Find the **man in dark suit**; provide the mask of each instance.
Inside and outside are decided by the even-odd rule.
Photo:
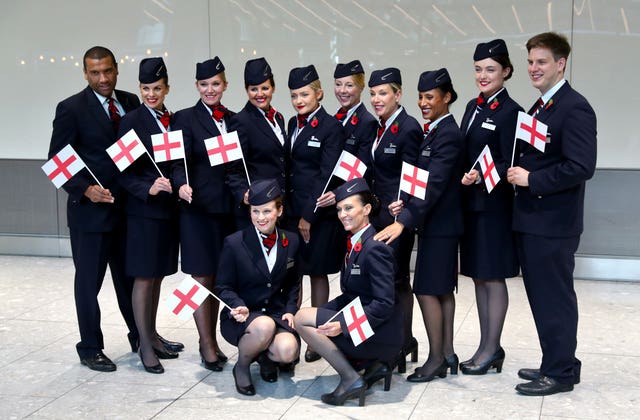
[[[106,152],[106,148],[115,142],[118,125],[121,117],[127,112],[139,106],[137,95],[115,89],[118,72],[117,63],[111,51],[103,47],[96,46],[86,52],[83,59],[83,69],[88,85],[84,90],[64,100],[57,105],[49,153],[49,159],[66,145],[70,143],[104,187],[99,186],[87,170],[81,171],[63,186],[68,195],[67,215],[73,259],[75,268],[74,293],[81,340],[76,346],[82,364],[96,371],[116,371],[116,366],[102,351],[104,347],[103,336],[100,326],[100,310],[97,297],[108,265],[112,276],[120,310],[129,329],[128,337],[132,348],[137,347],[137,332],[133,316],[131,301],[132,279],[124,275],[124,242],[125,220],[123,211],[125,195],[116,182],[117,168]]]
[[[508,169],[507,180],[516,187],[514,203],[513,223],[526,291],[536,326],[542,351],[542,362],[539,369],[521,369],[517,374],[523,379],[531,381],[515,386],[518,392],[525,395],[549,395],[573,390],[574,384],[579,383],[581,362],[575,357],[577,341],[578,308],[573,283],[574,257],[583,228],[583,215],[585,183],[594,174],[596,161],[596,115],[586,99],[572,88],[563,77],[571,48],[566,38],[556,33],[545,33],[534,36],[527,42],[529,75],[533,86],[541,92],[541,98],[528,112],[548,126],[547,136],[544,154],[519,140],[517,166]]]

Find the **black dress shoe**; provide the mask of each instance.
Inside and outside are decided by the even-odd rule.
[[[218,359],[221,363],[225,363],[228,361],[228,357],[220,350],[217,350],[216,353],[216,357],[217,355]]]
[[[459,359],[457,355],[458,354],[453,353],[453,354],[445,359],[452,375],[457,375],[458,371]]]
[[[407,377],[407,381],[420,383],[423,382],[429,382],[437,377],[444,378],[447,376],[447,371],[449,367],[446,359],[439,367],[429,374],[425,374],[421,373],[418,369],[412,374]]]
[[[418,361],[418,343],[416,338],[412,337],[410,341],[405,346],[403,349],[403,354],[404,352],[405,357],[410,354],[411,356],[411,362],[415,362],[414,363]]]
[[[234,379],[235,385],[237,392],[243,395],[252,396],[256,394],[255,388],[253,384],[251,383],[248,385],[243,387],[239,386],[237,382],[235,370],[236,370],[235,364],[232,370],[232,374]]]
[[[392,370],[388,364],[383,362],[375,362],[373,365],[366,369],[363,375],[363,379],[366,384],[368,389],[379,380],[384,379],[384,391],[389,391],[391,382],[392,374]]]
[[[146,365],[144,362],[141,352],[138,352],[141,362],[146,372],[156,374],[160,374],[164,373],[164,369],[161,363],[159,361],[156,365],[150,366]]]
[[[321,359],[321,356],[316,352],[312,350],[307,349],[305,352],[305,362],[309,363],[314,362]]]
[[[295,367],[300,361],[299,357],[292,362],[288,363],[279,363],[278,365],[278,369],[280,373],[291,373],[291,375],[294,375],[295,371]]]
[[[201,350],[200,351],[201,360],[205,368],[212,371],[219,372],[223,370],[223,364],[224,363],[219,360],[214,361],[210,362],[206,360]]]
[[[157,337],[161,343],[162,343],[166,350],[176,353],[184,350],[184,344],[179,342],[170,341],[164,338],[158,334],[156,334]]]
[[[179,353],[171,351],[166,348],[162,349],[159,349],[153,348],[153,350],[156,355],[159,359],[174,359],[179,357]]]
[[[496,367],[497,374],[501,372],[503,364],[505,357],[505,352],[501,346],[488,360],[482,363],[478,364],[473,363],[469,364],[462,364],[461,369],[462,373],[468,375],[483,375],[487,373],[489,369]]]
[[[518,371],[518,376],[522,379],[532,381],[538,380],[541,376],[540,369],[523,368]],[[574,385],[579,384],[580,382],[580,371],[578,368],[577,375],[574,368]]]
[[[102,372],[111,372],[116,371],[117,366],[101,351],[90,357],[81,358],[81,364],[87,366],[89,369]]]
[[[367,387],[365,382],[364,382],[363,378],[358,378],[351,386],[341,393],[336,393],[334,392],[322,395],[321,399],[324,403],[336,406],[342,406],[348,399],[359,398],[359,406],[364,406],[365,400],[365,392]]]
[[[258,362],[260,366],[260,376],[264,381],[272,383],[278,381],[278,371],[277,364],[268,357],[266,353],[261,353],[258,358]]]
[[[514,388],[521,394],[529,396],[543,396],[552,395],[561,392],[568,392],[573,390],[574,386],[573,384],[564,384],[559,382],[552,378],[545,376],[540,376],[538,379],[527,383],[519,384]]]

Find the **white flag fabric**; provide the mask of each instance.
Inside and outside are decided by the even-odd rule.
[[[480,163],[482,174],[488,192],[489,194],[500,180],[500,177],[498,173],[489,148],[486,144],[478,159],[479,164]]]
[[[354,300],[345,307],[342,311],[350,336],[355,346],[357,346],[368,339],[370,337],[374,335],[374,333],[369,323],[361,303],[359,295]]]
[[[173,292],[169,296],[165,302],[166,307],[180,318],[186,320],[195,312],[210,293],[209,290],[189,276],[187,276]]]
[[[107,152],[121,172],[123,171],[142,155],[145,153],[145,149],[136,132],[131,128],[123,137],[119,139],[112,145],[106,149]]]
[[[58,189],[70,179],[78,172],[85,167],[85,163],[83,161],[71,145],[67,145],[42,166],[42,169],[47,176]]]
[[[242,150],[240,145],[238,136],[236,131],[232,131],[232,132],[224,134],[204,140],[211,166],[215,166],[243,158]]]
[[[546,143],[547,129],[548,129],[547,125],[539,121],[532,116],[524,112],[520,111],[518,117],[515,137],[530,144],[541,152],[544,152]]]
[[[400,189],[409,194],[424,200],[426,195],[426,190],[428,182],[429,172],[403,161],[400,183]]]
[[[365,164],[355,156],[347,151],[343,151],[337,163],[333,174],[346,181],[349,181],[355,178],[363,178],[367,168]]]
[[[185,155],[183,140],[182,130],[178,130],[152,135],[151,137],[153,148],[155,162],[161,162],[178,159],[183,159]]]

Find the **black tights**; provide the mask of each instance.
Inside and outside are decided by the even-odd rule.
[[[429,350],[428,359],[419,370],[422,375],[429,375],[441,366],[447,356],[451,356],[454,352],[453,345],[453,326],[455,307],[455,299],[453,293],[442,295],[416,295],[422,314],[427,333],[429,344]]]
[[[477,309],[479,318],[481,337],[478,348],[472,358],[475,364],[481,364],[492,357],[496,351],[500,348],[500,340],[505,320],[508,307],[508,292],[505,279],[474,279]]]
[[[134,316],[139,335],[139,350],[143,360],[147,366],[154,366],[159,362],[153,350],[155,348],[163,350],[163,346],[158,338],[156,330],[156,318],[159,300],[162,278],[135,278],[132,295],[132,301]]]

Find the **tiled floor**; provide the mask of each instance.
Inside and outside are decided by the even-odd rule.
[[[164,361],[165,375],[151,375],[143,371],[137,355],[129,352],[123,322],[116,306],[112,285],[107,278],[100,297],[106,346],[105,352],[119,365],[116,373],[97,373],[80,365],[74,347],[78,337],[72,287],[73,269],[71,259],[0,256],[0,418],[64,419],[79,418],[183,419],[198,418],[303,418],[382,418],[386,419],[453,418],[525,418],[640,419],[640,343],[640,283],[576,281],[580,307],[578,357],[583,360],[582,381],[573,392],[546,397],[526,397],[517,395],[513,388],[518,382],[517,368],[539,364],[540,351],[521,279],[509,280],[511,302],[502,342],[507,355],[503,372],[479,377],[459,375],[436,380],[427,384],[412,384],[405,381],[405,375],[394,374],[391,390],[385,393],[378,384],[368,393],[365,408],[357,407],[354,400],[343,407],[329,407],[319,401],[320,395],[333,389],[337,383],[337,374],[323,361],[298,365],[294,376],[284,373],[276,384],[261,382],[255,365],[253,378],[258,392],[254,397],[239,396],[234,389],[231,367],[236,355],[235,349],[223,342],[223,349],[232,360],[221,373],[210,372],[201,367],[197,350],[198,337],[192,321],[183,322],[162,306],[158,314],[159,330],[164,336],[184,342],[187,347],[177,360]],[[473,352],[478,339],[477,317],[471,280],[461,277],[456,310],[456,351],[463,359]],[[419,363],[424,362],[427,350],[426,336],[419,313],[416,309],[414,331],[420,343]],[[178,274],[164,280],[163,297],[179,283],[183,276]],[[335,275],[332,279],[332,292],[339,290],[338,281]],[[408,364],[408,372],[412,371],[416,364]]]

